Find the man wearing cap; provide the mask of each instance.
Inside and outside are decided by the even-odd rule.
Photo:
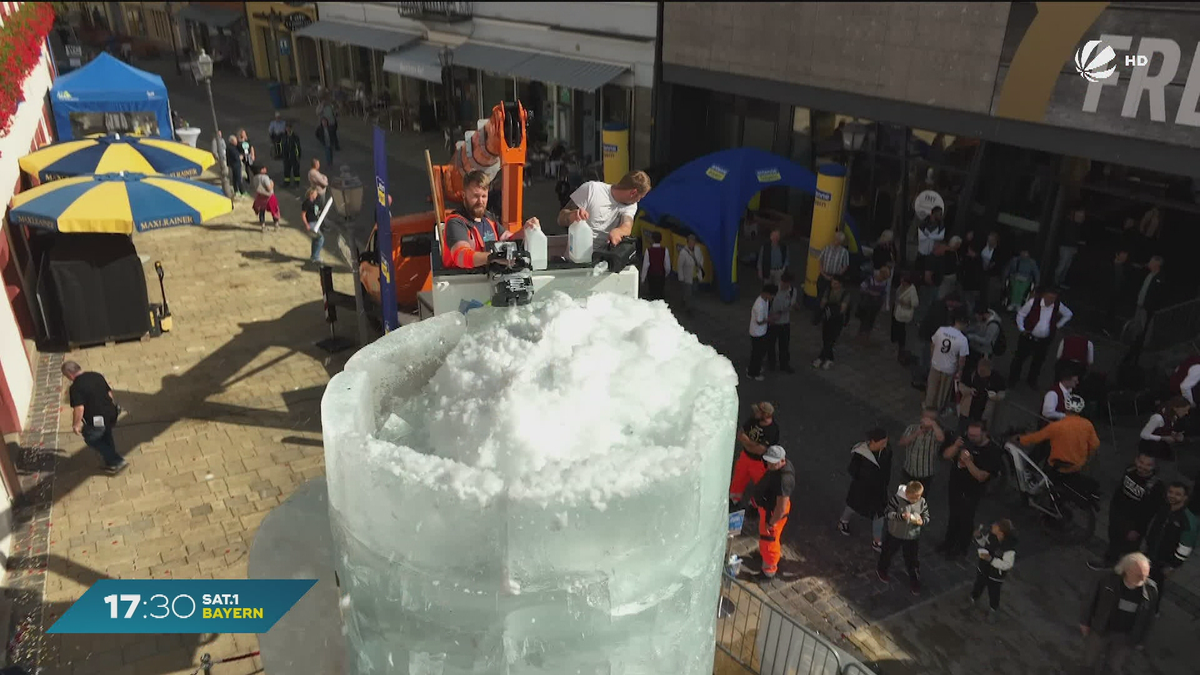
[[[761,480],[767,471],[763,456],[769,447],[778,443],[780,438],[779,426],[773,420],[774,408],[770,402],[760,402],[751,406],[752,417],[747,419],[738,435],[738,440],[742,450],[735,465],[730,490],[731,511],[741,503],[746,487]]]
[[[769,582],[775,578],[782,555],[780,540],[790,511],[790,496],[795,486],[794,467],[786,461],[786,453],[780,445],[771,445],[763,455],[762,459],[766,466],[767,472],[754,488],[754,503],[758,506],[759,516],[759,548],[762,559],[760,581]]]

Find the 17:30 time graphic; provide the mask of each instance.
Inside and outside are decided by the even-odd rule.
[[[159,610],[161,614],[148,611],[142,614],[140,618],[164,619],[171,617],[182,619],[192,618],[197,609],[197,602],[191,595],[181,594],[171,598],[164,594],[151,595],[148,601],[143,602],[140,594],[112,594],[104,597],[103,602],[109,606],[111,619],[134,619],[139,608]],[[222,594],[216,595],[204,594],[201,600],[203,605],[230,606],[236,607],[240,604],[238,594]],[[244,618],[261,618],[262,609],[248,607],[249,613],[257,613],[252,616],[244,616]],[[120,616],[120,606],[124,603],[129,603],[123,617]]]
[[[103,579],[92,586],[46,631],[51,634],[115,634],[119,633],[190,634],[234,632],[241,633],[265,633],[316,583],[315,579],[282,580],[278,579],[255,579],[137,580]]]

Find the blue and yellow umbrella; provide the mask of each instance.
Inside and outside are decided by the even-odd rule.
[[[187,179],[131,173],[111,173],[67,178],[48,183],[13,196],[9,218],[11,223],[66,233],[108,233],[127,234],[184,225],[196,225],[232,211],[231,202],[220,189]]]
[[[53,144],[23,157],[18,161],[22,170],[37,177],[39,181],[46,182],[69,177],[122,171],[165,175],[175,177],[196,177],[216,162],[211,152],[191,147],[186,144],[157,138],[113,134],[96,136]]]

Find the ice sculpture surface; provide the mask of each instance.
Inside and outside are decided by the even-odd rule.
[[[695,675],[712,672],[716,610],[727,527],[727,492],[737,414],[736,376],[731,363],[682,329],[664,305],[605,293],[577,299],[555,292],[524,308],[486,309],[443,315],[401,329],[362,349],[329,384],[322,405],[328,486],[351,674],[396,673],[415,675]]]

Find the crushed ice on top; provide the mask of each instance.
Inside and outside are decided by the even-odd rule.
[[[680,474],[700,459],[684,443],[693,423],[691,406],[699,389],[737,386],[732,364],[684,330],[663,303],[650,303],[608,292],[579,299],[555,292],[525,307],[470,313],[466,333],[421,392],[384,412],[376,436],[388,445],[369,454],[394,472],[486,502],[499,494],[543,504],[588,502],[601,509],[610,498],[629,495],[665,478]],[[396,445],[417,450],[424,458],[394,452]]]

